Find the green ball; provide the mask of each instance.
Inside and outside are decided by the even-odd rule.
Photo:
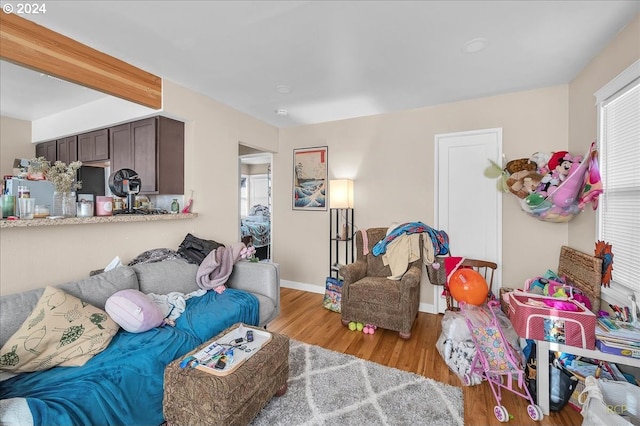
[[[355,322],[351,322],[348,324],[348,328],[352,331],[355,331],[357,327]]]
[[[364,324],[358,322],[356,325],[356,327],[358,331],[362,331],[364,327]]]

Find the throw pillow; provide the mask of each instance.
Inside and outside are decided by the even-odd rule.
[[[134,333],[144,332],[161,325],[164,319],[164,314],[158,305],[147,295],[137,290],[127,289],[114,293],[106,302],[105,309],[112,319],[127,331]]]
[[[118,325],[102,310],[86,303],[60,289],[47,286],[32,313],[22,325],[5,344],[0,351],[0,369],[16,372],[29,372],[45,370],[57,366],[82,366],[92,357],[106,348],[118,330]]]

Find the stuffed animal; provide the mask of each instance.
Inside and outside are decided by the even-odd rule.
[[[562,173],[561,184],[550,192],[546,192],[552,196],[554,205],[566,209],[572,205],[577,200],[584,182],[584,174],[579,171],[585,168],[581,165],[582,156],[571,157],[567,156],[556,168]]]
[[[542,175],[544,175],[549,172],[548,163],[552,155],[551,153],[539,152],[535,152],[529,159],[529,161],[535,163],[537,166],[537,172]]]
[[[526,198],[530,194],[535,191],[542,180],[543,176],[539,175],[537,172],[528,170],[522,170],[512,174],[507,180],[507,184],[510,192],[522,199]]]
[[[558,187],[580,164],[582,157],[580,156],[573,156],[566,151],[561,151],[553,153],[548,163],[549,172],[545,175],[543,177],[536,190],[539,193],[548,196],[552,194]]]

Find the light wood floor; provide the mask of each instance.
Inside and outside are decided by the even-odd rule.
[[[500,425],[493,413],[493,407],[497,404],[487,382],[471,387],[462,386],[459,377],[451,372],[438,352],[435,345],[441,331],[440,327],[442,316],[420,312],[413,328],[411,338],[406,341],[399,339],[398,333],[379,329],[372,335],[351,331],[341,324],[340,314],[328,310],[322,307],[323,295],[290,289],[281,288],[281,315],[269,325],[268,329],[285,335],[296,340],[352,355],[388,366],[416,373],[463,389],[465,425]],[[560,413],[552,413],[540,422],[532,421],[526,411],[527,401],[508,391],[502,391],[502,403],[513,417],[508,424],[515,425],[580,425],[583,417],[575,410],[567,405]]]

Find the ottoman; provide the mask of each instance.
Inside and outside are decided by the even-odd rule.
[[[271,332],[272,339],[230,374],[223,376],[218,376],[193,368],[180,368],[179,364],[186,356],[173,361],[165,368],[164,381],[163,415],[168,425],[173,426],[200,425],[247,425],[274,395],[280,396],[286,392],[289,369],[289,337]],[[211,340],[217,340],[239,325],[234,325]],[[188,354],[192,355],[208,345],[210,340]]]

